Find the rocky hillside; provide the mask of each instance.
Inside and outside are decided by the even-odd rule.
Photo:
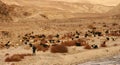
[[[93,13],[95,14],[108,12],[108,11],[114,7],[110,6],[98,5],[87,3],[80,3],[66,2],[60,1],[44,0],[2,0],[4,3],[3,2],[4,6],[5,7],[0,7],[2,8],[6,10],[7,10],[8,18],[9,19],[14,19],[14,21],[17,21],[25,19],[27,20],[29,19],[33,19],[37,20],[37,19],[41,20],[56,19],[73,18],[78,17],[80,16],[76,16],[76,12],[77,14],[80,13]],[[4,4],[5,2],[7,4]],[[1,10],[2,12],[2,9]],[[2,18],[2,15],[1,16]],[[3,18],[4,20],[4,17]]]
[[[32,13],[32,11],[35,11],[31,9],[33,8],[29,8],[16,5],[13,4],[9,5],[0,0],[0,22],[7,22],[16,21],[20,19],[22,19],[31,15]]]
[[[10,16],[10,11],[13,9],[11,7],[5,4],[1,1],[0,2],[0,19],[1,23],[3,21],[13,20],[12,19]]]
[[[112,18],[120,18],[120,4],[118,5],[109,11],[108,13],[112,15]]]
[[[109,11],[110,13],[115,14],[120,14],[120,4],[118,5]]]
[[[101,5],[86,3],[80,3],[68,2],[60,1],[46,0],[36,0],[38,1],[32,0],[31,1],[27,0],[22,1],[16,0],[8,0],[10,1],[6,0],[2,0],[8,4],[15,4],[23,6],[29,6],[37,8],[39,7],[41,9],[45,11],[47,11],[51,12],[52,10],[56,10],[54,12],[58,10],[58,12],[64,11],[63,12],[79,13],[103,13],[108,11],[114,7]]]

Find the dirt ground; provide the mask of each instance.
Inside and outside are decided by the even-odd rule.
[[[120,54],[120,21],[119,14],[114,16],[107,13],[102,13],[104,14],[99,13],[98,9],[94,10],[94,9],[87,12],[87,13],[83,11],[80,10],[82,13],[79,12],[78,8],[74,11],[72,4],[68,3],[65,3],[61,2],[61,4],[57,4],[60,2],[55,2],[55,4],[46,0],[45,1],[39,0],[31,2],[33,1],[24,0],[26,1],[12,0],[4,0],[5,4],[3,2],[2,5],[0,0],[0,5],[4,6],[5,7],[0,7],[1,8],[0,15],[0,59],[0,65],[76,65],[87,62],[95,60],[102,58],[107,58],[115,56]],[[59,34],[60,36],[60,44],[61,44],[65,41],[71,41],[71,40],[75,41],[80,39],[84,40],[85,44],[79,46],[75,45],[67,46],[63,47],[68,49],[68,52],[64,53],[52,53],[51,51],[52,44],[47,44],[51,45],[49,49],[45,52],[41,51],[36,51],[36,55],[28,56],[23,54],[30,54],[32,54],[32,50],[33,50],[29,45],[25,45],[23,41],[27,40],[22,38],[27,37],[26,33],[27,34],[33,32],[33,37],[43,34],[46,36]],[[37,39],[38,42],[32,42],[34,46],[34,44],[42,44],[38,41],[44,40],[40,38],[35,38],[34,41]],[[109,9],[103,10],[101,8],[101,12],[105,12],[109,10],[114,7],[101,6]],[[74,37],[76,35],[76,30],[81,35],[78,35],[79,39]],[[6,44],[9,40],[10,42],[10,46],[9,48],[5,47],[7,46]],[[98,46],[98,48],[93,48],[92,45],[94,45],[94,44]],[[99,34],[101,35],[95,36],[94,36],[94,32],[98,32],[95,34]],[[74,33],[73,37],[70,37],[69,33],[70,34]],[[48,42],[48,37],[44,39]],[[88,37],[85,37],[86,34],[88,34]],[[11,56],[13,61],[10,61]],[[74,5],[78,6],[75,2]],[[65,11],[60,9],[66,9]],[[67,35],[64,34],[68,34],[68,38],[67,39]],[[71,44],[73,43],[69,42],[68,45],[71,43]],[[15,4],[11,6],[10,7],[11,4]],[[66,4],[71,4],[69,5],[64,5]],[[48,7],[51,5],[53,7]],[[109,31],[106,33],[107,29]],[[27,39],[31,40],[31,38],[26,39],[29,40]],[[21,54],[25,55],[23,56],[19,54]],[[6,62],[7,59],[9,62]],[[96,10],[98,11],[96,14]],[[91,29],[92,31],[93,33],[91,33]],[[56,41],[56,37],[54,40]],[[79,43],[83,43],[83,41]],[[47,4],[42,4],[44,3],[46,3]],[[8,4],[10,5],[5,5]],[[42,5],[40,6],[41,3]],[[87,7],[85,10],[86,11]],[[3,9],[4,11],[1,10]],[[95,13],[92,12],[94,11]],[[14,55],[17,54],[19,55]]]
[[[22,61],[18,62],[5,62],[5,58],[8,57],[4,55],[7,53],[11,54],[9,55],[17,54],[28,53],[32,53],[32,51],[31,49],[27,50],[23,48],[27,47],[23,45],[21,46],[17,45],[19,46],[12,47],[8,49],[1,49],[0,54],[0,65],[13,65],[11,64],[18,65],[39,65],[37,64],[44,65],[74,65],[78,64],[92,60],[98,59],[102,57],[108,57],[113,56],[119,54],[120,50],[119,44],[120,46],[119,40],[120,42],[120,37],[118,36],[109,36],[117,39],[114,41],[111,40],[107,42],[108,47],[106,48],[102,48],[90,50],[87,50],[82,47],[78,47],[72,46],[74,47],[69,47],[69,52],[67,53],[62,54],[60,53],[50,53],[50,51],[44,52],[40,51],[34,56],[29,57],[29,56],[24,58]],[[46,34],[46,35],[55,33],[54,34],[58,33],[62,35],[69,32],[75,32],[76,30],[80,32],[81,32],[81,38],[83,38],[86,31],[90,29],[90,26],[93,26],[97,28],[97,30],[101,31],[105,32],[104,31],[108,29],[113,30],[120,30],[120,25],[119,20],[115,19],[116,20],[110,19],[105,20],[101,19],[93,19],[89,20],[83,19],[72,19],[70,20],[60,20],[50,21],[32,22],[14,23],[10,23],[8,24],[4,23],[0,24],[0,30],[3,31],[8,31],[10,34],[10,36],[1,38],[1,40],[4,44],[5,43],[9,40],[10,40],[12,44],[16,44],[16,45],[20,43],[20,38],[19,40],[18,35],[24,35],[25,33],[34,32],[34,34]],[[103,41],[106,37],[107,36],[104,36],[100,37],[89,37],[90,40],[86,41],[90,44],[98,44],[98,45],[102,43],[101,41]],[[114,44],[118,44],[118,46],[113,46]],[[115,26],[112,24],[116,23],[117,25]],[[106,27],[102,27],[105,25],[106,25]],[[106,51],[107,49],[108,51],[108,52]]]

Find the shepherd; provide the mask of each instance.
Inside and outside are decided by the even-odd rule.
[[[32,49],[33,55],[36,55],[36,48],[33,44]]]

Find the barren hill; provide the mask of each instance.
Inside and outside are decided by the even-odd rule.
[[[32,0],[31,1],[27,0],[22,1],[16,0],[8,0],[10,1],[6,0],[2,0],[8,4],[15,4],[23,6],[27,6],[36,8],[40,7],[38,8],[44,11],[48,11],[51,12],[52,10],[56,10],[54,12],[58,10],[58,12],[62,12],[60,11],[65,12],[66,12],[70,13],[68,12],[73,13],[102,13],[106,12],[114,7],[109,6],[99,5],[95,4],[97,5],[93,4],[87,3],[75,3],[69,2],[59,1],[45,0],[36,0],[38,1]]]
[[[76,13],[95,13],[93,14],[98,13],[103,13],[107,12],[114,7],[110,6],[98,5],[87,3],[78,3],[66,2],[60,1],[44,0],[1,0],[5,3],[10,6],[12,5],[16,6],[13,9],[12,14],[12,18],[16,21],[18,21],[22,19],[22,20],[25,19],[33,19],[38,20],[36,19],[43,20],[54,19],[58,19],[71,18],[76,17]]]
[[[109,11],[108,13],[112,15],[112,18],[120,18],[120,4],[118,5]]]
[[[0,0],[0,22],[9,22],[14,21],[15,22],[22,19],[32,15],[34,10],[35,13],[35,9],[27,7],[20,6],[15,4],[8,4]]]
[[[118,5],[109,11],[110,13],[115,14],[120,14],[120,4]]]
[[[87,3],[85,2],[95,4],[100,4],[110,6],[115,6],[119,4],[120,2],[120,0],[55,0],[53,1],[58,1],[71,2],[83,3]]]
[[[13,9],[9,6],[5,4],[1,1],[0,2],[0,21],[5,21],[13,19],[10,17],[10,10]]]

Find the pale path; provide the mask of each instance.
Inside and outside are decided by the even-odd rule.
[[[78,65],[120,65],[120,55],[117,55],[119,56],[115,56],[110,58],[102,58],[98,60],[94,61],[91,61],[81,64]]]

